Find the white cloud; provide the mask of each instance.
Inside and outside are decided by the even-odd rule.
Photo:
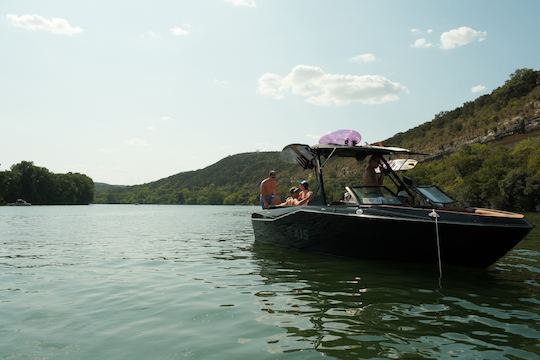
[[[376,60],[376,56],[372,53],[367,53],[363,54],[360,54],[349,59],[350,62],[361,63],[363,63],[372,62]]]
[[[428,42],[425,38],[418,38],[412,45],[411,43],[411,47],[418,48],[430,48],[434,45],[433,44]]]
[[[164,121],[173,121],[174,119],[173,117],[166,115],[165,115],[160,118]]]
[[[146,127],[147,131],[153,132],[157,130],[156,129],[155,126],[151,125]]]
[[[127,139],[124,142],[124,143],[131,146],[142,147],[144,147],[148,145],[148,141],[147,140],[135,137],[131,137],[133,138]]]
[[[282,83],[283,79],[280,75],[271,73],[265,73],[259,78],[258,83],[258,90],[261,95],[272,97],[276,99],[280,99],[284,98],[282,91]]]
[[[190,35],[191,25],[189,24],[185,24],[181,26],[174,26],[174,27],[170,29],[170,31],[174,36],[183,37]]]
[[[101,148],[97,151],[106,154],[110,154],[115,153],[119,151],[119,149],[115,148]]]
[[[225,2],[235,6],[254,7],[256,7],[256,3],[255,0],[225,0]]]
[[[11,14],[6,15],[6,17],[9,22],[14,26],[20,28],[32,31],[45,31],[57,34],[66,35],[75,35],[80,33],[84,30],[79,27],[71,25],[67,20],[60,18],[54,18],[48,19],[39,15],[23,15],[19,16]]]
[[[362,75],[334,74],[326,73],[319,67],[304,65],[298,65],[285,77],[271,73],[265,73],[258,80],[258,91],[262,95],[280,99],[289,93],[305,97],[307,102],[320,106],[331,105],[345,105],[353,103],[372,104],[380,104],[398,100],[400,93],[407,91],[406,87],[379,75]]]
[[[454,49],[454,48],[466,45],[475,41],[483,41],[487,36],[487,32],[483,31],[478,31],[473,29],[469,27],[464,26],[459,28],[450,30],[441,34],[440,39],[440,47],[443,49]]]
[[[430,34],[434,31],[431,29],[424,30],[417,28],[411,28],[410,31],[411,34],[417,36],[419,36],[425,34]]]
[[[214,85],[221,87],[226,87],[228,84],[228,82],[224,80],[214,79]]]
[[[474,93],[481,93],[485,91],[486,89],[487,88],[483,85],[476,85],[471,88],[471,92]]]
[[[149,31],[145,34],[149,37],[160,40],[162,39],[162,36],[160,34],[150,30],[151,31]]]

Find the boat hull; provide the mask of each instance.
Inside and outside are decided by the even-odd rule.
[[[461,265],[479,267],[486,267],[497,261],[525,237],[532,227],[525,219],[481,216],[474,214],[441,210],[437,210],[439,217],[435,225],[435,218],[429,216],[431,209],[383,206],[355,207],[320,207],[312,206],[293,208],[263,210],[252,214],[252,222],[257,242],[365,259],[436,263],[438,259],[436,225],[438,229],[442,264]]]

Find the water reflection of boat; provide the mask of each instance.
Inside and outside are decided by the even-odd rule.
[[[23,199],[17,199],[16,202],[12,203],[9,203],[6,205],[11,206],[31,206],[31,203],[27,202]]]
[[[297,207],[274,208],[257,211],[251,215],[256,241],[271,244],[366,259],[381,259],[399,261],[428,262],[438,262],[439,254],[443,264],[456,264],[478,267],[486,267],[497,261],[525,237],[532,227],[520,214],[491,209],[469,208],[465,209],[452,207],[453,200],[436,186],[418,186],[398,174],[398,170],[412,168],[417,162],[390,158],[397,156],[408,157],[419,154],[406,149],[392,147],[322,144],[311,147],[306,145],[292,144],[284,148],[283,154],[296,160],[304,169],[314,169],[319,185],[319,204]],[[324,188],[323,167],[329,159],[338,157],[362,160],[371,155],[381,155],[385,174],[392,181],[394,190],[387,187],[348,186],[344,190],[349,201],[328,202]],[[401,195],[405,195],[406,201],[402,200]]]
[[[263,283],[255,296],[263,314],[258,320],[282,328],[283,332],[268,339],[278,351],[319,351],[330,357],[341,359],[384,358],[419,358],[419,348],[425,358],[443,358],[452,350],[473,352],[475,358],[491,358],[494,348],[508,356],[517,350],[533,358],[539,334],[534,328],[534,319],[538,317],[534,294],[528,290],[524,280],[534,278],[534,271],[510,274],[493,269],[475,272],[475,277],[470,278],[470,269],[458,267],[449,268],[445,275],[443,288],[437,290],[437,267],[429,264],[359,261],[287,249],[256,243],[253,248],[254,260]],[[511,345],[499,347],[501,338]],[[454,338],[453,334],[468,334]]]

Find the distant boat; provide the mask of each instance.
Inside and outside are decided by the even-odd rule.
[[[277,207],[256,211],[252,214],[252,222],[256,241],[270,244],[366,259],[438,263],[482,267],[486,267],[497,261],[522,240],[533,227],[522,215],[493,209],[469,208],[463,209],[452,206],[453,200],[435,186],[418,186],[405,177],[398,176],[397,172],[413,168],[417,161],[407,157],[419,153],[396,147],[345,145],[343,141],[340,145],[333,143],[319,144],[312,147],[300,144],[291,144],[283,149],[284,157],[297,162],[305,169],[314,169],[319,185],[319,201],[313,201],[307,206]],[[377,155],[381,157],[386,175],[398,190],[385,187],[349,185],[344,188],[345,192],[343,201],[328,203],[325,192],[322,169],[331,157],[346,157],[361,160],[371,155]],[[396,155],[406,155],[407,159],[388,159]]]
[[[17,199],[16,202],[12,203],[9,203],[6,205],[11,206],[31,206],[31,203],[27,202],[23,199]]]

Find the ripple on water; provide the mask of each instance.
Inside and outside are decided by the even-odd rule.
[[[266,359],[297,358],[449,358],[529,359],[539,357],[540,329],[538,290],[539,257],[538,240],[525,242],[489,270],[445,269],[442,289],[438,289],[437,268],[421,265],[366,262],[254,245],[250,219],[251,207],[153,206],[90,206],[86,207],[31,207],[27,209],[0,208],[0,229],[3,245],[0,251],[0,340],[1,358],[116,359],[216,359],[261,358]]]

